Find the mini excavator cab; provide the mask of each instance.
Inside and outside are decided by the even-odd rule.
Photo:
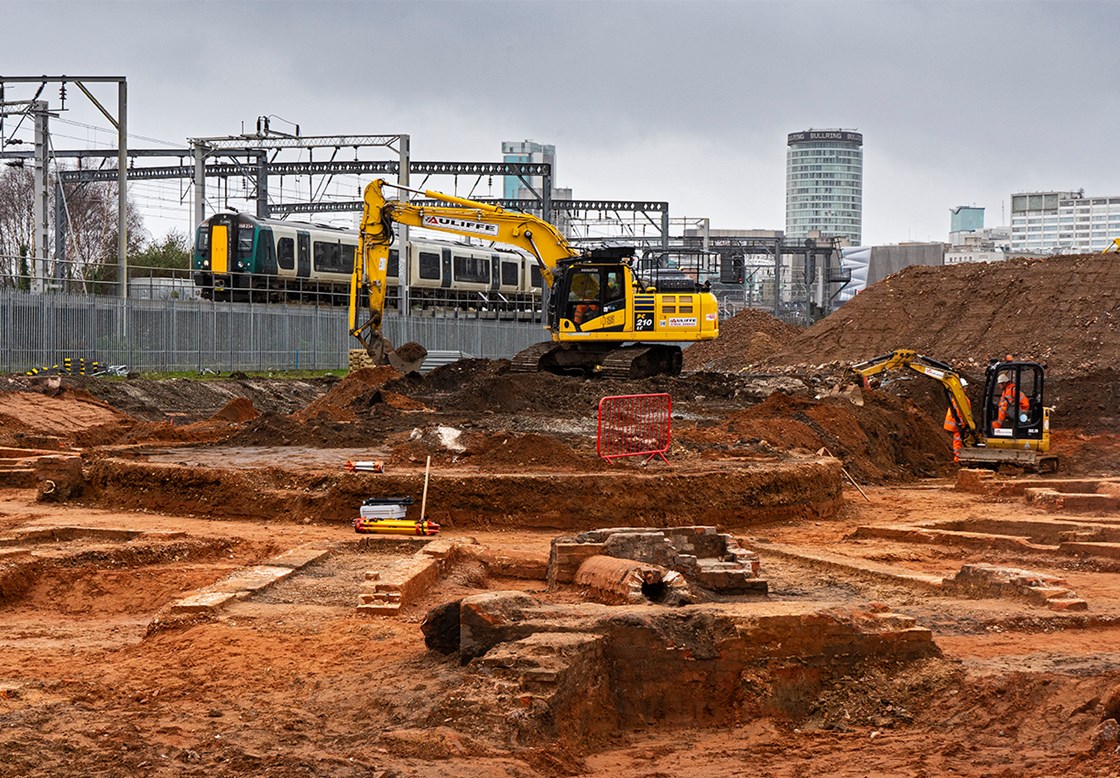
[[[1042,440],[1048,437],[1048,421],[1044,403],[1044,366],[1035,362],[993,361],[986,368],[982,423],[985,436],[997,443],[1001,440]]]

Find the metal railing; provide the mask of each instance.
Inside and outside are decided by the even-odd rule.
[[[346,307],[299,304],[268,304],[217,302],[186,298],[144,299],[59,292],[40,294],[0,286],[0,372],[17,373],[61,363],[64,358],[94,360],[104,365],[124,365],[130,370],[146,372],[205,371],[329,370],[346,368],[348,351],[360,345],[349,335]],[[395,345],[415,340],[430,350],[461,352],[484,358],[508,358],[524,348],[549,337],[540,323],[488,320],[476,314],[451,310],[406,317],[387,312],[383,331]]]

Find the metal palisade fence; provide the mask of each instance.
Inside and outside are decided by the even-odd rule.
[[[151,300],[80,294],[38,294],[0,287],[0,372],[15,373],[62,363],[65,358],[98,361],[101,365],[126,367],[129,371],[214,371],[309,370],[346,368],[349,349],[361,347],[349,334],[345,307],[286,304],[218,303],[188,299]],[[449,351],[482,358],[507,358],[532,344],[549,338],[539,322],[500,321],[463,315],[405,317],[388,313],[383,331],[395,345],[415,340],[431,351]]]

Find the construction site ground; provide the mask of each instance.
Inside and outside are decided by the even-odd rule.
[[[941,420],[945,401],[923,381],[896,381],[854,403],[835,391],[843,373],[832,364],[792,364],[785,326],[753,313],[682,377],[620,382],[510,373],[508,361],[466,360],[415,378],[377,367],[336,379],[111,380],[45,377],[0,380],[0,775],[663,776],[690,775],[1106,776],[1120,774],[1120,489],[1115,405],[1101,396],[1109,368],[1067,356],[1051,378],[1067,414],[1055,414],[1055,447],[1064,467],[1056,476],[958,471]],[[690,605],[593,605],[585,587],[545,580],[553,539],[601,527],[678,527],[713,524],[758,556],[766,593],[714,594]],[[436,607],[500,591],[526,593],[543,617],[592,619],[657,650],[627,656],[633,673],[610,663],[611,677],[642,678],[647,685],[604,689],[603,664],[580,665],[588,635],[557,621],[557,638],[522,641],[541,655],[491,653],[468,662],[427,647],[421,625]],[[600,397],[668,392],[673,402],[670,460],[604,462],[595,451]],[[351,525],[363,498],[406,495],[443,529],[436,538],[358,536]],[[750,652],[760,624],[793,624],[760,660]],[[353,460],[380,460],[384,473],[346,472]],[[368,593],[388,582],[399,583],[389,604]],[[866,343],[862,359],[903,344]],[[878,319],[873,288],[859,301]],[[587,692],[583,700],[562,697],[564,684]],[[855,642],[828,642],[838,624]]]

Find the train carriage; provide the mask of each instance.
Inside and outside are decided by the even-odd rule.
[[[346,300],[358,245],[358,231],[324,225],[258,218],[244,213],[218,213],[203,222],[197,229],[193,261],[193,279],[205,299],[263,302],[303,301],[342,305]],[[410,239],[412,258],[409,285],[413,308],[532,312],[539,309],[542,276],[534,260],[517,251],[435,239]],[[388,258],[388,307],[397,307],[400,272],[400,246],[395,244]]]

